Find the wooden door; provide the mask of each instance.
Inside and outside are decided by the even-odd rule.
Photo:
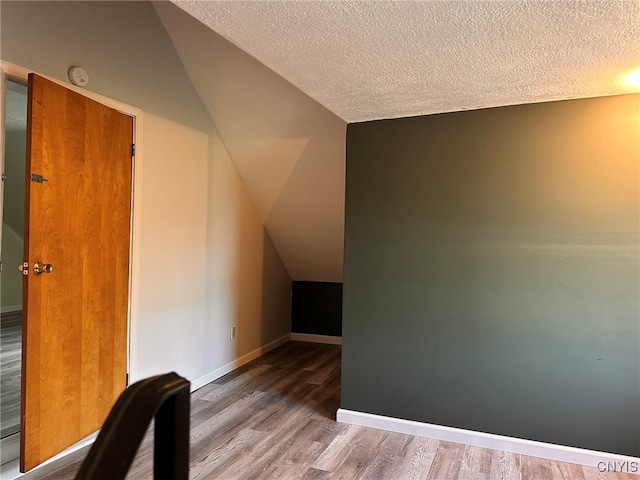
[[[132,118],[34,74],[29,76],[25,241],[25,261],[28,265],[28,275],[23,276],[24,305],[21,414],[21,471],[28,470],[99,429],[115,400],[126,386],[131,177],[133,122]],[[40,262],[40,273],[35,272],[36,262]],[[47,274],[48,263],[53,269]]]

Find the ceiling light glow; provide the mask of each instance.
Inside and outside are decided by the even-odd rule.
[[[625,74],[624,74],[622,78],[624,83],[628,86],[632,87],[632,88],[640,90],[640,68],[638,68]]]

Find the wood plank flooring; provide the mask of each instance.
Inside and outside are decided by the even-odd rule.
[[[22,312],[0,313],[0,437],[8,436],[19,431],[20,391],[21,374],[22,328]]]
[[[640,477],[619,473],[600,473],[595,469],[514,454],[338,423],[334,420],[340,397],[340,346],[291,342],[192,393],[191,450],[191,479],[303,479],[343,479],[516,480],[636,480]],[[128,479],[152,479],[152,445],[149,433],[137,456]],[[80,465],[76,463],[42,480],[71,480]]]

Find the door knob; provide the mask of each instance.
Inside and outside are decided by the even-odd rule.
[[[50,263],[35,262],[33,266],[34,273],[37,274],[47,273],[51,273],[53,269],[53,267]]]

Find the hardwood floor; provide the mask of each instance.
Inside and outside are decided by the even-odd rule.
[[[344,479],[523,480],[636,480],[640,477],[619,473],[600,473],[596,469],[418,437],[338,423],[334,421],[340,395],[340,346],[291,342],[192,393],[191,450],[191,479]],[[152,439],[147,435],[128,477],[132,479],[152,479]],[[50,480],[71,480],[80,465],[76,463],[44,479]]]
[[[19,431],[20,389],[21,374],[22,316],[20,311],[0,314],[0,437],[8,436]]]

